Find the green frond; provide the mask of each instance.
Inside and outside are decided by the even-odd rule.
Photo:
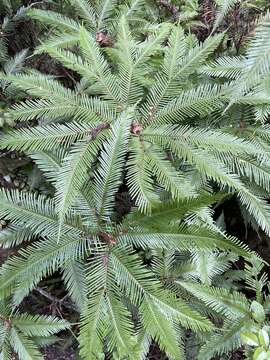
[[[172,165],[170,161],[166,159],[166,154],[160,150],[157,146],[151,146],[151,148],[146,152],[146,156],[148,164],[152,171],[154,176],[156,176],[158,183],[165,188],[165,190],[172,195],[172,199],[180,201],[186,198],[191,198],[196,196],[196,192],[190,183],[181,172],[176,170]]]
[[[174,123],[182,121],[187,118],[191,118],[195,116],[199,116],[203,117],[213,111],[220,109],[224,106],[224,94],[222,88],[218,86],[213,86],[209,84],[198,86],[196,88],[189,90],[181,92],[180,96],[170,101],[164,106],[160,110],[156,111],[153,121],[159,123],[166,123],[170,122]]]
[[[215,62],[210,62],[210,63],[203,66],[199,69],[199,73],[204,74],[210,77],[218,77],[232,79],[236,79],[240,77],[242,73],[244,66],[245,61],[245,57],[241,56],[235,57],[224,56],[226,57],[221,57],[214,61]]]
[[[228,353],[233,351],[239,349],[241,345],[240,333],[247,323],[247,319],[245,317],[239,320],[230,321],[226,321],[225,325],[222,330],[218,333],[210,337],[206,344],[202,346],[198,355],[198,360],[209,360],[213,358],[213,356],[221,356]]]
[[[67,321],[59,319],[53,316],[37,315],[30,315],[26,313],[21,314],[17,315],[12,319],[12,324],[21,331],[24,335],[32,337],[38,336],[42,337],[46,337],[53,334],[66,329],[70,326]]]
[[[36,8],[32,8],[27,11],[27,15],[32,18],[32,19],[37,20],[44,24],[51,26],[57,29],[62,31],[66,31],[72,33],[79,31],[79,24],[74,20],[54,11],[37,9]]]
[[[97,23],[96,15],[95,10],[92,3],[88,0],[68,0],[68,1],[72,6],[76,12],[83,20],[86,27],[92,30],[96,29]]]
[[[95,357],[101,356],[103,353],[103,332],[105,328],[105,322],[107,318],[107,311],[106,302],[104,294],[105,289],[99,289],[99,291],[92,295],[91,299],[88,301],[87,308],[82,312],[80,334],[79,338],[80,348],[80,355],[86,360],[91,360]]]
[[[270,14],[269,11],[266,15],[262,16],[256,29],[255,35],[251,41],[246,53],[246,57],[245,66],[243,70],[242,75],[238,80],[234,87],[234,90],[231,95],[231,100],[229,106],[233,104],[243,95],[259,83],[269,73],[270,67],[270,63],[268,55],[269,50],[270,46],[269,33],[269,28]]]
[[[223,188],[227,187],[237,192],[237,194],[242,204],[246,207],[249,212],[256,220],[263,230],[269,233],[270,229],[269,227],[270,219],[269,207],[265,201],[250,191],[243,183],[240,179],[239,175],[229,172],[224,164],[218,160],[207,151],[194,149],[186,143],[186,144],[173,140],[170,140],[170,149],[179,157],[187,161],[195,167],[204,178],[205,174],[209,178],[217,182]],[[161,139],[160,144],[166,148]]]
[[[22,69],[23,65],[28,53],[28,49],[24,49],[19,52],[15,54],[15,56],[5,63],[3,67],[6,74],[14,74],[20,72]]]
[[[33,341],[26,337],[23,333],[18,331],[14,328],[12,328],[10,332],[10,342],[16,353],[17,353],[20,360],[43,360],[43,358],[41,354],[38,350],[36,346]]]
[[[78,33],[63,33],[57,34],[57,33],[51,36],[50,36],[37,47],[36,48],[34,52],[35,55],[41,54],[47,51],[46,50],[46,49],[55,48],[66,48],[71,47],[75,45],[79,42],[79,37]]]
[[[107,273],[108,269],[107,258],[107,254],[101,252],[101,254],[97,253],[95,254],[95,258],[91,261],[89,266],[86,281],[87,281],[88,297],[87,303],[81,314],[81,323],[79,339],[80,349],[80,355],[87,360],[92,360],[94,356],[97,357],[103,353],[103,343],[104,339],[103,334],[106,328],[106,322],[108,319],[108,311],[105,298],[107,283]]]
[[[75,122],[71,122],[66,124],[54,124],[29,128],[25,128],[9,132],[8,134],[3,136],[1,140],[1,148],[23,151],[46,151],[56,149],[60,146],[68,147],[75,142],[91,135],[91,131],[99,124],[91,124]]]
[[[113,100],[117,104],[121,104],[121,100],[120,91],[118,84],[118,79],[112,74],[108,64],[105,58],[101,52],[96,42],[89,32],[82,28],[81,27],[80,34],[80,43],[81,49],[86,61],[91,67],[93,73],[97,82],[95,87],[95,91],[101,91],[104,95],[105,98]]]
[[[151,175],[151,168],[148,163],[145,148],[151,146],[150,143],[143,142],[139,137],[133,137],[130,142],[130,155],[128,163],[128,172],[127,176],[128,180],[128,184],[130,191],[131,196],[140,210],[145,213],[151,213],[152,208],[161,203],[157,194],[154,189],[154,183],[153,179]]]
[[[161,349],[166,352],[167,355],[175,359],[184,359],[183,350],[181,347],[181,342],[176,331],[176,327],[172,320],[168,319],[159,308],[159,304],[155,303],[151,297],[147,297],[140,308],[142,315],[142,321],[145,329],[158,344]]]
[[[235,291],[230,293],[226,288],[208,287],[201,284],[182,282],[184,281],[177,281],[178,284],[186,290],[191,293],[201,301],[214,310],[233,320],[237,317],[243,317],[249,314],[249,306],[250,306],[248,301],[244,295]]]
[[[150,294],[150,298],[153,300],[157,310],[164,314],[170,319],[180,323],[183,327],[194,330],[195,332],[200,331],[208,331],[212,330],[213,326],[211,322],[196,311],[190,307],[183,301],[178,299],[172,294],[168,291],[164,290],[163,292],[159,292],[155,294]],[[144,301],[148,301],[147,296]]]
[[[65,149],[61,148],[59,149],[58,149],[54,152],[48,152],[44,151],[40,152],[35,152],[27,155],[32,158],[35,162],[35,163],[48,181],[55,185],[56,178],[61,166],[62,159],[63,159],[66,153]]]
[[[183,199],[180,201],[174,201],[164,202],[155,208],[150,215],[146,217],[145,215],[137,211],[135,211],[128,215],[125,221],[124,220],[124,225],[143,228],[151,231],[156,230],[154,231],[162,230],[169,227],[171,223],[178,222],[182,221],[187,215],[191,214],[201,208],[207,207],[215,203],[220,201],[225,195],[221,193],[214,194],[206,193],[206,192],[201,194],[197,197],[187,199]]]
[[[57,176],[55,202],[56,200],[56,209],[59,219],[59,224],[58,239],[61,233],[67,213],[72,203],[75,199],[79,191],[88,177],[88,171],[91,167],[101,146],[102,141],[105,139],[105,134],[109,135],[103,131],[104,132],[99,132],[95,138],[79,142],[73,147],[68,155],[64,158],[62,166]]]
[[[227,254],[210,251],[194,251],[192,254],[192,262],[195,267],[195,273],[193,276],[194,278],[198,278],[202,283],[209,286],[217,276],[222,274],[228,269],[229,269],[232,263],[237,260],[237,256],[231,254]]]
[[[2,189],[0,192],[0,216],[9,220],[14,224],[25,228],[29,228],[33,234],[48,236],[54,236],[58,228],[58,223],[56,214],[54,201],[45,197],[45,196],[32,193],[19,192],[18,190],[13,190],[9,192]],[[75,237],[80,235],[80,229],[73,225],[67,223],[62,226],[62,233],[68,233]]]
[[[4,341],[3,347],[2,345],[0,355],[2,359],[3,360],[12,360],[12,353],[11,348],[9,343],[5,342]]]
[[[178,26],[173,28],[170,35],[168,39],[168,44],[165,50],[165,54],[164,61],[162,69],[166,75],[168,79],[173,79],[179,69],[178,66],[181,61],[186,53],[187,49],[187,45],[186,43],[183,29]]]
[[[105,27],[106,29],[106,22],[109,21],[110,17],[112,14],[116,4],[117,3],[116,0],[100,0],[98,3],[97,7],[96,5],[97,23],[97,30],[103,30]]]
[[[18,226],[12,225],[0,230],[0,246],[3,248],[10,248],[20,244],[24,242],[28,242],[32,240],[34,237],[33,233],[32,233],[31,229],[20,226]]]
[[[130,356],[135,350],[134,348],[136,344],[136,338],[134,338],[133,328],[133,324],[131,320],[131,314],[127,310],[121,301],[111,292],[106,293],[106,302],[108,314],[108,323],[107,328],[104,333],[107,334],[109,340],[107,345],[110,353],[115,352],[120,359],[126,356]]]
[[[155,292],[156,288],[159,287],[159,283],[155,280],[152,274],[146,267],[142,265],[141,259],[132,251],[130,247],[124,246],[120,242],[119,246],[115,247],[112,252],[109,260],[110,264],[110,268],[113,274],[114,274],[115,282],[124,293],[129,296],[133,304],[139,304],[143,297],[145,293],[150,293]]]
[[[13,301],[17,306],[38,283],[44,277],[50,275],[60,268],[65,262],[82,258],[85,254],[90,253],[89,249],[90,245],[82,238],[78,238],[62,237],[57,244],[54,238],[37,242],[19,251],[19,256],[11,257],[4,263],[1,270],[0,291],[1,298],[2,297],[10,294],[11,290],[13,290]]]
[[[3,63],[8,59],[7,46],[5,39],[1,39],[0,42],[0,62]]]
[[[195,72],[198,68],[204,64],[209,57],[217,48],[220,44],[224,37],[224,33],[208,37],[202,44],[197,46],[193,48],[187,53],[185,57],[183,57],[179,64],[178,70],[175,75],[175,78],[180,79],[187,79],[188,76]]]
[[[202,250],[210,250],[214,248],[218,248],[225,251],[229,250],[236,254],[246,257],[250,257],[251,254],[247,247],[240,243],[239,240],[229,236],[225,236],[200,227],[186,227],[182,226],[177,228],[171,226],[166,233],[163,228],[163,232],[145,232],[140,229],[131,231],[127,234],[122,234],[118,236],[118,241],[122,244],[131,244],[146,249],[149,247],[153,249],[157,248],[166,249],[177,249],[180,251],[192,251],[193,249]]]
[[[135,59],[134,63],[135,67],[136,68],[143,65],[153,56],[157,53],[161,51],[162,51],[162,45],[168,36],[170,29],[171,31],[171,27],[169,24],[165,23],[166,24],[161,24],[159,28],[152,34],[148,36],[146,40],[137,44],[136,48]]]
[[[82,311],[84,308],[87,300],[86,295],[86,288],[85,273],[86,275],[84,264],[78,261],[71,260],[66,262],[62,267],[62,277],[69,294],[71,298],[75,303],[79,310]]]
[[[135,104],[143,95],[143,89],[139,80],[140,76],[143,77],[144,73],[140,74],[138,65],[136,69],[136,62],[135,58],[136,50],[136,44],[131,36],[129,27],[126,20],[123,16],[120,20],[119,25],[118,40],[116,44],[116,52],[118,59],[118,70],[119,86],[121,93],[121,102],[128,104]]]
[[[215,31],[224,19],[225,17],[232,8],[237,4],[238,0],[215,0],[216,3],[218,7],[216,16],[212,31]]]
[[[133,115],[133,110],[131,109],[122,113],[118,120],[114,124],[111,128],[111,135],[102,145],[102,150],[99,156],[99,165],[93,176],[93,193],[95,201],[97,214],[100,220],[106,219],[110,215],[113,210],[114,204],[114,197],[120,185],[126,156],[127,156],[128,144],[130,132],[130,128]]]
[[[179,142],[179,148],[184,142],[188,146],[196,147],[219,153],[230,153],[234,155],[245,154],[249,154],[260,155],[260,150],[251,141],[247,141],[222,131],[214,129],[202,128],[186,126],[172,125],[152,125],[143,130],[143,135],[146,139],[151,140],[163,145],[167,145],[168,150],[173,145],[178,145],[174,142]]]

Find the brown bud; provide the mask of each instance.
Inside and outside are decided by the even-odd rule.
[[[143,126],[138,122],[133,122],[131,126],[131,132],[136,135],[139,135],[143,129]]]
[[[96,34],[96,40],[98,44],[102,47],[111,47],[113,44],[112,38],[104,31],[98,31]]]

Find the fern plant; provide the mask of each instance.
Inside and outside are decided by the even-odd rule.
[[[0,295],[3,299],[11,296],[14,309],[43,279],[60,270],[67,289],[81,314],[79,342],[81,358],[86,359],[102,359],[107,354],[116,359],[145,359],[151,338],[155,339],[171,359],[184,358],[181,336],[185,329],[191,329],[202,338],[213,335],[214,325],[209,319],[209,315],[221,318],[228,327],[232,325],[232,320],[244,321],[250,305],[243,295],[214,287],[220,273],[228,268],[234,253],[250,259],[251,253],[235,239],[224,234],[215,224],[209,206],[226,196],[235,195],[249,214],[262,229],[270,233],[269,208],[264,198],[269,186],[269,154],[266,143],[262,146],[259,136],[254,139],[232,134],[227,128],[211,129],[203,124],[222,116],[224,109],[230,102],[234,84],[206,80],[202,73],[203,67],[222,41],[222,34],[211,37],[200,45],[193,36],[186,36],[180,26],[165,23],[138,33],[130,31],[128,17],[120,17],[114,25],[116,36],[113,47],[100,47],[95,35],[97,30],[78,25],[67,34],[74,37],[72,41],[64,33],[40,46],[37,52],[46,52],[76,74],[73,89],[66,88],[59,79],[32,70],[16,75],[2,73],[0,78],[26,93],[26,100],[12,107],[8,113],[16,121],[29,121],[29,127],[7,133],[1,137],[1,148],[24,151],[35,161],[55,190],[50,198],[40,194],[0,190],[0,217],[10,221],[9,226],[0,233],[1,246],[19,245],[24,242],[34,242],[19,251],[19,255],[8,259],[1,269]],[[127,188],[135,208],[124,219],[117,217],[115,197],[121,185]],[[257,131],[265,136],[270,132],[267,126],[261,126]],[[170,281],[170,276],[180,264],[176,282]],[[239,344],[238,336],[236,341],[230,339],[230,347],[218,351],[222,352]],[[185,277],[185,266],[190,267],[190,273]],[[186,264],[178,260],[185,255]],[[211,261],[206,268],[206,255]],[[211,263],[215,276],[210,273]],[[236,100],[241,105],[242,97]]]
[[[0,285],[1,297],[12,295],[13,306],[17,306],[26,295],[45,277],[60,270],[69,293],[81,313],[81,327],[79,339],[82,359],[102,358],[105,350],[118,359],[127,358],[138,359],[147,354],[150,338],[155,339],[171,358],[178,359],[184,357],[178,327],[191,329],[196,332],[212,331],[212,324],[201,310],[189,304],[176,290],[164,285],[164,279],[158,269],[156,260],[152,266],[147,265],[135,249],[143,249],[151,252],[170,251],[173,258],[173,252],[200,251],[210,250],[217,248],[250,257],[248,250],[239,244],[237,240],[223,235],[209,227],[201,228],[189,222],[191,213],[198,220],[198,210],[203,210],[213,201],[213,197],[206,194],[190,202],[176,203],[169,202],[158,208],[147,218],[137,210],[128,215],[121,225],[109,218],[101,223],[97,216],[98,196],[90,184],[83,190],[63,226],[61,236],[57,243],[55,235],[59,227],[54,200],[32,194],[1,191],[0,216],[10,220],[11,224],[0,233],[2,246],[10,246],[39,237],[40,239],[19,252],[18,256],[9,258],[2,267]],[[57,155],[39,154],[33,156],[48,179],[52,179],[60,168],[61,161],[57,159]],[[180,227],[179,222],[187,218]],[[113,215],[113,205],[109,214]]]
[[[0,335],[1,359],[14,359],[13,355],[15,352],[20,360],[31,359],[44,359],[38,349],[39,345],[45,345],[51,342],[52,335],[63,330],[68,329],[69,325],[65,320],[62,320],[52,316],[38,315],[31,315],[27,313],[21,313],[17,310],[14,310],[9,302],[5,300],[0,302]]]
[[[79,73],[83,77],[73,90],[65,88],[60,82],[40,73],[2,77],[38,100],[32,99],[14,106],[10,113],[15,120],[29,120],[39,118],[44,118],[51,122],[66,120],[65,124],[55,124],[27,129],[9,134],[2,138],[1,147],[25,151],[52,150],[61,144],[70,149],[64,160],[56,185],[56,198],[60,224],[62,224],[72,202],[88,177],[88,170],[94,162],[99,151],[103,147],[107,153],[102,161],[104,173],[116,170],[114,164],[118,163],[113,183],[108,183],[104,190],[108,195],[100,199],[100,218],[106,217],[106,197],[113,195],[121,182],[125,154],[129,153],[128,166],[126,177],[131,195],[139,209],[148,214],[161,201],[155,184],[164,189],[171,194],[172,199],[179,200],[196,196],[198,186],[214,181],[222,188],[236,193],[242,203],[265,231],[269,233],[269,211],[267,205],[256,192],[250,190],[242,179],[243,175],[251,180],[260,178],[259,186],[265,189],[265,174],[259,168],[268,166],[268,153],[261,154],[261,148],[251,141],[243,140],[222,131],[196,127],[210,112],[221,112],[229,98],[229,86],[205,84],[196,74],[198,66],[202,65],[220,43],[222,35],[211,37],[203,45],[193,44],[190,48],[189,39],[185,37],[181,28],[163,24],[157,32],[146,40],[139,43],[131,37],[127,23],[123,17],[120,22],[118,40],[114,48],[106,51],[114,62],[110,64],[104,56],[91,35],[82,27],[80,31],[81,55],[75,55],[72,51],[49,47],[45,50],[57,60],[62,61],[65,66]],[[153,63],[153,56],[158,53],[163,54],[162,64]],[[231,171],[228,165],[237,161],[240,157],[244,161]],[[254,165],[248,173],[245,169],[251,158]],[[100,180],[94,173],[96,187]],[[162,45],[169,35],[167,46]],[[116,152],[121,143],[121,154]],[[194,178],[200,179],[198,183],[194,183]],[[109,138],[114,134],[114,140]]]
[[[228,354],[244,345],[247,347],[247,358],[253,355],[252,347],[248,349],[249,346],[257,346],[254,342],[251,345],[251,340],[257,339],[257,332],[260,338],[268,328],[267,314],[269,313],[269,297],[266,290],[269,286],[267,274],[262,272],[264,264],[259,258],[251,258],[251,261],[246,263],[246,267],[244,273],[237,275],[235,279],[245,279],[247,289],[252,292],[253,296],[249,299],[242,293],[221,288],[210,286],[206,287],[200,283],[192,284],[185,281],[177,281],[177,284],[197,298],[212,309],[216,313],[226,317],[222,328],[215,334],[210,336],[200,350],[198,359],[211,359],[216,356],[221,356]],[[267,359],[267,357],[263,357],[267,351],[260,346],[261,339],[257,344],[258,351],[255,351],[253,359],[257,359],[257,356],[261,353],[261,357]]]

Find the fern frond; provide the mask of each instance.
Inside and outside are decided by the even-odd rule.
[[[216,247],[222,250],[230,250],[237,254],[241,255],[245,257],[250,257],[250,253],[247,247],[241,244],[239,241],[232,237],[225,237],[220,234],[209,231],[205,229],[193,227],[180,227],[179,229],[175,229],[172,233],[168,228],[168,232],[149,232],[145,233],[141,230],[131,231],[127,234],[123,234],[119,235],[118,240],[120,243],[129,245],[130,244],[146,249],[149,247],[153,249],[157,248],[166,249],[177,249],[180,251],[192,251],[192,249],[210,250]]]
[[[61,233],[67,213],[72,203],[81,189],[88,176],[88,171],[91,167],[103,140],[105,139],[105,133],[104,132],[97,132],[96,137],[92,139],[82,141],[72,148],[70,152],[64,160],[61,168],[58,174],[56,184],[56,193],[55,197],[56,203],[56,209],[59,219],[59,224],[58,239]],[[103,130],[102,126],[99,130]]]
[[[97,30],[103,30],[105,27],[106,22],[110,19],[110,15],[111,16],[116,4],[116,0],[101,0],[98,4],[96,8],[97,20]]]
[[[5,218],[12,221],[12,223],[20,226],[29,228],[33,234],[48,236],[54,236],[58,227],[58,223],[55,211],[55,206],[54,201],[43,196],[30,193],[19,192],[18,190],[13,190],[9,192],[4,190],[0,190],[0,214],[1,218]],[[74,225],[66,223],[63,226],[62,232],[72,234],[75,236],[79,236],[80,230]]]
[[[198,355],[198,360],[209,360],[213,358],[213,356],[222,356],[222,355],[233,351],[239,348],[241,345],[240,333],[247,324],[247,318],[244,317],[238,320],[234,320],[234,322],[226,321],[225,325],[221,332],[210,337],[206,344],[202,346]]]
[[[89,292],[86,306],[81,315],[81,325],[79,338],[80,346],[80,355],[84,358],[89,360],[95,356],[100,356],[103,352],[103,332],[106,327],[106,321],[108,318],[108,314],[105,297],[107,282],[107,254],[99,254],[97,253],[91,262],[88,270],[87,283],[87,288]]]
[[[122,113],[120,117],[112,127],[111,130],[111,135],[109,139],[103,143],[103,148],[99,157],[99,165],[93,176],[94,176],[93,192],[95,200],[96,208],[100,221],[101,220],[108,217],[112,212],[114,204],[114,197],[120,185],[125,159],[127,153],[130,130],[131,122],[133,116],[133,112],[131,109]]]
[[[23,151],[46,151],[56,149],[60,146],[68,147],[75,142],[84,138],[90,135],[92,130],[98,125],[96,124],[89,124],[74,122],[64,124],[53,124],[45,126],[39,126],[31,128],[25,128],[9,132],[8,134],[3,136],[1,143],[1,148]]]
[[[41,354],[38,350],[34,342],[28,338],[22,333],[18,331],[14,328],[12,328],[10,332],[10,342],[15,351],[18,355],[20,360],[42,360],[43,358]]]
[[[0,231],[0,246],[3,248],[11,248],[24,242],[28,242],[32,240],[34,237],[33,233],[30,228],[25,228],[22,226],[17,226],[13,225],[5,228]]]
[[[269,34],[269,30],[270,14],[269,12],[260,19],[259,24],[256,29],[255,35],[251,42],[246,54],[246,60],[242,75],[239,79],[235,85],[231,100],[229,106],[235,103],[240,97],[246,93],[255,86],[269,73],[270,67],[270,63],[268,53],[270,47]]]
[[[22,313],[15,316],[12,320],[14,326],[16,327],[27,336],[33,337],[35,336],[46,337],[62,330],[68,329],[69,325],[67,321],[59,319],[53,316],[37,315],[30,315],[26,313]]]
[[[239,0],[215,0],[216,4],[217,4],[218,8],[215,20],[212,31],[215,31],[219,25],[220,25],[224,18],[233,7],[238,1]]]
[[[195,116],[200,116],[202,117],[206,115],[210,112],[222,108],[224,104],[224,94],[221,87],[217,86],[213,86],[206,84],[207,85],[202,85],[190,90],[181,92],[180,96],[170,101],[161,109],[157,111],[153,119],[154,122],[161,123],[171,122],[173,123],[182,121],[187,118],[191,118]]]
[[[74,20],[59,13],[53,12],[55,11],[36,9],[37,8],[32,8],[27,11],[27,15],[33,19],[37,20],[44,24],[51,26],[58,29],[62,31],[66,31],[72,33],[76,33],[79,29],[79,24]]]
[[[108,350],[111,352],[115,351],[120,358],[130,355],[134,351],[134,347],[136,344],[136,339],[133,339],[133,324],[130,317],[131,315],[127,310],[121,301],[112,292],[108,292],[106,298],[106,302],[108,314],[108,326],[105,332],[105,334],[107,333],[109,338],[108,345]]]
[[[136,44],[131,36],[129,27],[125,18],[121,17],[119,24],[118,40],[116,46],[116,51],[118,58],[118,70],[119,85],[121,92],[121,99],[123,103],[130,104],[135,104],[139,100],[140,100],[143,94],[143,89],[138,81],[139,77],[144,75],[139,72],[139,67],[136,68],[135,61],[136,48]]]
[[[94,39],[85,29],[81,28],[80,33],[80,43],[82,52],[86,60],[91,67],[97,81],[96,90],[101,91],[104,95],[105,98],[113,100],[117,104],[121,104],[120,90],[118,84],[118,79],[112,74],[108,64],[106,60],[101,52]],[[111,1],[107,0],[105,1]]]
[[[203,66],[199,69],[199,73],[201,73],[211,77],[218,77],[232,79],[236,79],[240,77],[242,73],[244,66],[245,61],[245,57],[241,56],[236,57],[232,57],[224,56],[226,57],[221,57],[216,60],[215,61],[210,63]]]
[[[155,207],[160,201],[158,196],[154,189],[154,183],[153,179],[151,175],[151,168],[147,162],[147,158],[145,148],[146,147],[151,145],[141,141],[138,137],[133,137],[130,142],[130,157],[128,163],[128,172],[127,176],[128,180],[128,184],[130,191],[131,197],[136,200],[136,204],[141,211],[145,213],[151,213],[152,207]]]
[[[159,345],[161,349],[165,351],[171,357],[179,360],[184,359],[184,355],[180,346],[181,343],[176,332],[176,328],[173,322],[168,320],[168,318],[158,308],[159,305],[156,303],[149,296],[142,304],[141,308],[143,325],[147,332]]]
[[[0,285],[0,294],[5,296],[10,294],[13,286],[13,300],[16,305],[18,305],[38,283],[42,278],[53,273],[61,267],[66,261],[79,259],[86,253],[90,252],[89,248],[90,246],[82,237],[78,238],[63,237],[57,244],[54,238],[38,242],[31,245],[20,251],[18,256],[10,258],[2,267]]]
[[[75,303],[79,310],[82,311],[86,304],[86,300],[87,300],[86,296],[87,290],[86,292],[85,270],[84,265],[80,262],[71,260],[66,262],[62,267],[62,274],[63,280],[71,298]]]
[[[69,0],[69,2],[73,7],[77,14],[84,20],[84,25],[85,23],[86,27],[92,30],[96,29],[97,23],[96,15],[95,10],[92,3],[88,0]]]
[[[233,320],[236,317],[243,317],[249,313],[249,302],[243,294],[236,292],[231,293],[226,289],[214,287],[208,287],[204,285],[192,283],[188,283],[181,281],[176,282],[189,292],[190,292],[199,299],[204,302],[207,306]]]
[[[146,152],[147,161],[153,173],[156,177],[158,183],[162,186],[172,195],[172,199],[180,201],[186,198],[196,197],[196,191],[182,174],[173,167],[170,161],[166,160],[166,154],[157,147],[152,146],[149,151]]]
[[[24,49],[19,52],[12,58],[9,61],[5,62],[4,67],[3,67],[6,74],[13,74],[21,71],[23,66],[23,64],[26,58],[28,53],[28,49]]]
[[[130,247],[125,247],[120,244],[119,246],[114,248],[109,260],[110,262],[111,270],[114,275],[116,283],[122,291],[126,293],[134,304],[139,304],[144,294],[148,292],[154,292],[158,283],[154,278],[150,271],[146,269],[146,267],[142,266],[141,260],[139,258],[134,252],[132,252]]]

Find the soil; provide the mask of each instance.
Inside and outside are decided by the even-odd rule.
[[[45,360],[75,360],[76,358],[74,349],[71,347],[69,347],[66,349],[61,348],[59,345],[51,345],[44,349],[43,354]]]

